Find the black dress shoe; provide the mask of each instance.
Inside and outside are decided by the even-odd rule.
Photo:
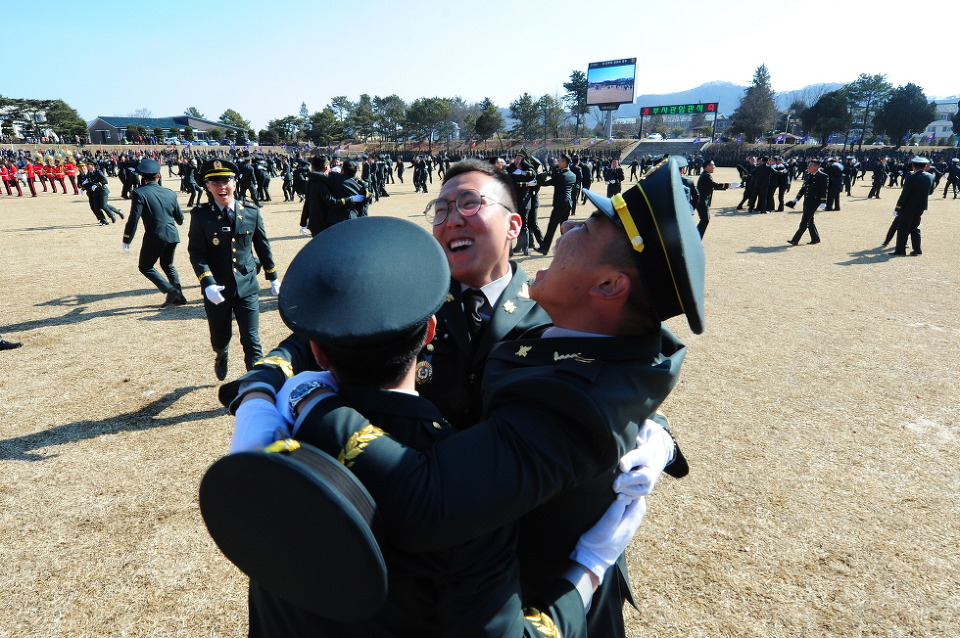
[[[922,255],[922,251],[916,250],[915,250],[908,253],[912,256],[915,256]]]
[[[108,223],[105,219],[99,221],[99,225],[104,226],[109,225],[109,221]]]
[[[799,241],[791,239],[792,240],[787,240],[787,243],[791,245],[796,246],[799,244]]]
[[[818,239],[818,240],[808,242],[808,245],[812,245],[821,243],[821,240]]]
[[[223,381],[227,375],[228,365],[228,353],[224,352],[225,353],[218,353],[215,360],[215,375],[218,380]]]
[[[17,342],[11,342],[0,338],[0,350],[6,350],[15,349],[21,347],[23,343]]]
[[[906,256],[906,253],[904,252],[900,252],[894,251],[886,254],[893,256]]]

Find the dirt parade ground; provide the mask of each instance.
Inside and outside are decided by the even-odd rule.
[[[663,404],[692,467],[688,478],[660,480],[642,527],[628,551],[639,611],[624,610],[632,637],[944,637],[960,635],[960,339],[960,201],[934,196],[923,218],[923,256],[890,257],[880,248],[900,189],[885,187],[880,200],[866,199],[870,183],[859,181],[837,210],[816,215],[822,244],[787,245],[800,220],[799,210],[766,214],[737,212],[741,189],[717,192],[704,242],[707,258],[706,331],[693,336],[682,317],[668,322],[689,348],[678,386]],[[83,195],[0,196],[0,296],[0,335],[24,346],[0,353],[0,637],[246,636],[246,579],[217,551],[200,518],[196,492],[204,469],[227,451],[233,422],[219,403],[202,295],[187,258],[185,223],[176,257],[188,305],[159,309],[164,297],[136,270],[142,227],[129,254],[121,252],[122,223],[99,227]],[[263,214],[281,275],[308,238],[299,235],[300,204],[283,203],[278,179]],[[409,177],[370,211],[422,223],[423,206],[440,189],[435,180],[428,195],[415,193]],[[261,336],[266,352],[288,333],[261,276]],[[241,350],[235,335],[228,379],[243,373]],[[518,259],[531,276],[551,260],[538,256]],[[111,179],[112,203],[127,213],[118,179]],[[295,559],[296,550],[277,542],[278,559]],[[543,189],[541,226],[549,215],[550,188]],[[717,180],[737,180],[734,169],[718,168]],[[164,186],[180,188],[164,167]]]

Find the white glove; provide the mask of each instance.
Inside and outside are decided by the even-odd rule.
[[[303,226],[302,228],[301,226],[299,231],[300,235],[305,235],[309,234],[309,230],[308,227]]]
[[[532,181],[526,183],[528,187],[533,187],[537,186],[538,182],[536,180],[532,180]]]
[[[824,211],[826,208],[826,203],[821,203],[818,207],[817,211]]]
[[[122,243],[121,246],[124,253],[129,253],[130,251],[130,244],[128,243]]]
[[[271,293],[275,296],[279,294],[281,286],[281,282],[279,278],[270,281],[270,287]]]
[[[644,497],[634,499],[619,494],[597,523],[580,537],[575,548],[569,558],[590,571],[602,581],[605,573],[609,567],[616,563],[642,522],[647,509]]]
[[[513,174],[518,175],[522,174],[525,172],[523,170],[518,168],[519,169],[514,170],[513,173]]]
[[[361,194],[354,194],[356,195],[352,195],[349,199],[353,202],[356,203],[360,203],[364,201],[365,197]]]
[[[798,203],[798,200],[799,199],[795,198],[791,200],[790,199],[790,203],[794,206]]]
[[[891,212],[893,217],[897,217],[898,216],[898,212],[899,211],[895,210]]]
[[[208,300],[215,305],[224,302],[225,299],[221,293],[225,288],[224,286],[214,284],[204,287],[204,293]]]
[[[290,437],[290,427],[273,403],[264,399],[252,399],[242,403],[237,409],[235,415],[235,427],[231,443],[230,452],[234,453],[261,449],[277,440]]]
[[[634,498],[650,494],[663,470],[675,457],[675,442],[660,424],[648,419],[644,423],[637,435],[636,447],[625,454],[619,462],[620,473],[614,481],[613,486],[615,492]]]
[[[740,182],[730,182],[728,186],[730,187],[728,188],[736,188],[740,186]]]
[[[280,415],[290,424],[296,423],[296,418],[293,412],[295,405],[314,389],[322,385],[328,386],[335,392],[339,391],[338,383],[331,373],[327,371],[304,371],[286,380],[276,397],[276,405]],[[292,396],[294,400],[290,401]]]

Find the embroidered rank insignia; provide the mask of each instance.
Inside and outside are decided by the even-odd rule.
[[[503,309],[508,313],[512,313],[516,310],[516,306],[512,300],[507,300],[503,305]]]
[[[423,385],[427,384],[432,380],[433,374],[432,365],[426,361],[419,361],[416,368],[415,378],[418,385]]]
[[[529,288],[527,283],[523,283],[520,288],[517,294],[517,297],[523,299],[530,299]]]
[[[338,456],[338,462],[349,468],[354,464],[355,460],[365,449],[374,440],[385,434],[383,430],[374,425],[370,424],[356,432],[350,437]]]
[[[212,244],[216,246],[217,244],[218,246],[220,242],[219,238],[215,237],[212,240]]]
[[[534,608],[524,608],[525,619],[529,621],[535,629],[537,629],[545,638],[561,638],[561,632],[549,615]]]
[[[454,301],[454,296],[450,293],[449,292],[447,296],[445,299],[445,303]]]
[[[292,364],[287,360],[279,356],[274,355],[259,359],[259,360],[254,363],[254,367],[260,365],[269,365],[277,367],[281,369],[285,376],[285,377],[290,378],[294,375]]]
[[[521,346],[515,354],[516,356],[525,358],[532,348],[532,346]]]

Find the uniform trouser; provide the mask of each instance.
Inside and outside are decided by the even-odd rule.
[[[96,192],[88,194],[88,201],[91,209],[98,221],[105,222],[106,219],[102,211],[100,193]]]
[[[522,219],[522,225],[518,239],[517,246],[518,250],[528,250],[533,245],[533,240],[536,240],[538,245],[542,244],[543,237],[537,223],[536,212],[532,205],[532,194],[525,188],[521,188],[519,198],[518,213]]]
[[[245,297],[231,297],[219,304],[214,304],[204,297],[204,305],[210,333],[211,345],[216,353],[228,351],[232,333],[232,321],[235,316],[244,353],[245,363],[248,370],[263,356],[259,336],[259,292]]]
[[[816,227],[814,217],[817,209],[815,207],[811,209],[803,211],[800,223],[798,229],[792,239],[793,242],[799,242],[805,231],[809,230],[811,241],[815,243],[820,241],[820,237]],[[820,205],[817,202],[817,207]]]
[[[268,179],[258,185],[258,198],[262,201],[271,201],[269,193],[269,186],[270,180]]]
[[[101,210],[107,211],[107,214],[111,216],[116,215],[120,215],[122,218],[122,212],[108,202],[109,192],[106,188],[99,189],[99,199]]]
[[[540,250],[545,253],[549,251],[555,233],[560,224],[568,219],[570,215],[570,207],[566,204],[562,204],[558,206],[555,206],[551,212],[550,218],[547,229],[542,242]]]
[[[48,192],[47,185],[47,179],[45,176],[41,176],[43,177],[40,177],[41,186],[42,186],[44,192]]]
[[[79,194],[79,190],[77,186],[76,177],[71,175],[72,176],[68,176],[68,178],[74,191],[74,194],[77,195]]]
[[[397,173],[397,177],[400,181],[402,185],[404,183],[403,176],[403,171],[398,171]]]
[[[284,201],[293,201],[294,193],[291,181],[285,178],[282,183],[282,191],[284,195]]]
[[[30,176],[27,180],[28,187],[31,193],[31,196],[36,197],[38,196],[35,184],[35,178]]]
[[[948,179],[943,192],[943,198],[946,198],[948,190],[952,189],[954,198],[956,198],[958,191],[958,184],[956,180]]]
[[[701,238],[703,237],[710,220],[709,210],[709,206],[701,200],[696,207],[696,211],[700,220],[696,226]]]
[[[770,187],[766,185],[756,185],[749,199],[748,208],[757,211],[765,211],[769,210],[768,205],[771,193],[770,192]]]
[[[828,194],[826,204],[826,210],[840,210],[840,199],[841,187],[831,185],[828,189]]]
[[[607,192],[606,197],[611,198],[613,195],[621,192],[621,185],[619,182],[615,184],[607,184]]]
[[[905,253],[907,241],[909,237],[913,252],[920,254],[921,250],[921,234],[919,229],[922,213],[906,213],[901,210],[898,215],[897,219],[898,223],[895,252],[900,253]]]
[[[15,187],[18,193],[18,196],[22,196],[22,189],[17,178],[15,178],[6,182],[5,183],[8,195],[12,195],[11,186]]]
[[[581,190],[581,204],[585,205],[587,201],[587,197],[584,191],[589,190],[593,182],[585,182]]]
[[[576,211],[578,203],[581,197],[582,191],[582,186],[579,184],[575,184],[572,188],[571,197],[572,203],[571,212],[571,216],[576,216]]]
[[[200,190],[199,186],[189,182],[185,182],[185,190],[189,195],[188,206],[192,207],[193,206],[200,203]]]
[[[880,192],[883,186],[884,181],[874,181],[868,194],[868,198],[874,198],[872,197],[880,198]]]
[[[256,187],[249,183],[245,182],[239,185],[237,191],[237,197],[243,198],[245,193],[249,193],[249,196],[255,205],[259,205],[259,200],[256,191]]]
[[[177,244],[154,239],[145,236],[140,253],[138,267],[140,272],[162,292],[166,293],[180,289],[180,282],[177,270],[174,265],[174,256]],[[155,266],[158,261],[166,277],[162,276]]]
[[[65,178],[58,177],[55,179],[59,182],[63,192],[63,194],[69,194],[67,191],[65,183]]]

